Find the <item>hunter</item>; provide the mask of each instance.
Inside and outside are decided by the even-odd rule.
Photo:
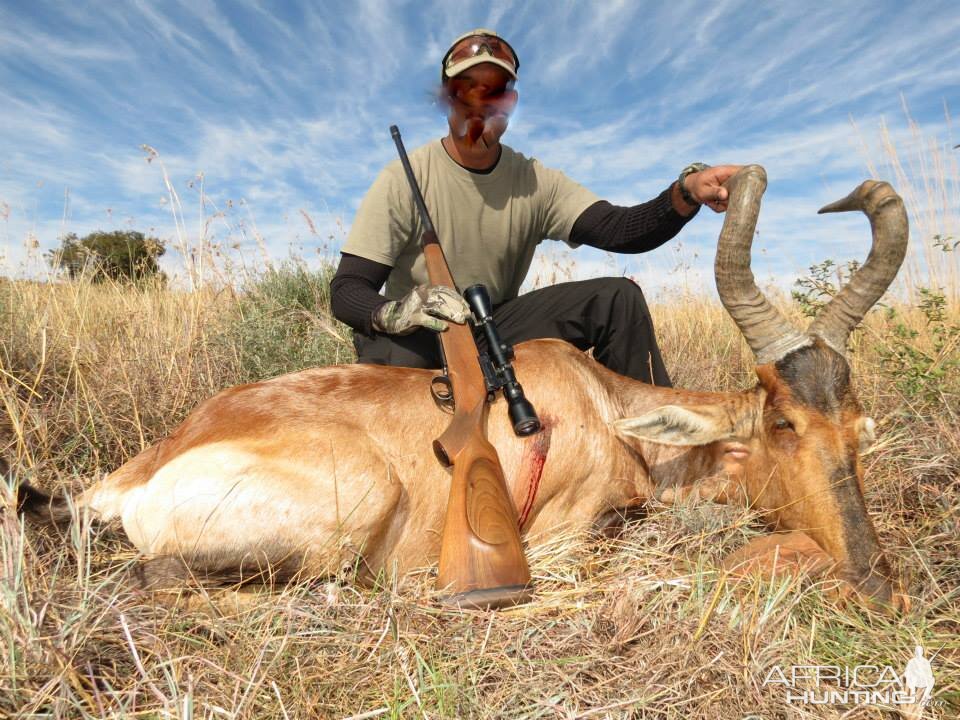
[[[499,142],[518,99],[515,87],[520,63],[514,48],[492,30],[476,29],[456,38],[442,59],[440,97],[448,109],[448,135],[410,152],[410,160],[458,288],[485,283],[494,304],[494,317],[504,341],[510,344],[536,338],[561,338],[584,350],[592,347],[594,359],[618,373],[660,386],[672,385],[656,341],[652,320],[641,289],[628,278],[608,277],[562,283],[518,295],[538,244],[547,238],[624,254],[651,251],[674,237],[705,203],[718,213],[726,210],[727,192],[721,185],[740,167],[691,164],[655,199],[630,207],[613,206],[580,184]],[[333,315],[353,328],[358,362],[424,368],[442,367],[436,336],[451,322],[464,323],[470,312],[462,296],[447,288],[429,285],[420,242],[423,228],[400,162],[395,160],[381,172],[360,204],[331,287]]]

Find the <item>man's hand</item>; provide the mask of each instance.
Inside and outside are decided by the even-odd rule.
[[[446,319],[457,323],[465,323],[471,312],[465,300],[454,290],[445,286],[420,285],[411,290],[404,298],[386,303],[378,308],[373,314],[372,323],[374,329],[388,334],[405,335],[414,331],[420,326],[439,332],[446,330],[448,326]]]
[[[700,203],[708,206],[716,212],[723,212],[727,209],[728,193],[722,185],[743,166],[737,165],[722,165],[711,167],[702,171],[688,175],[684,180],[684,185],[688,192]]]

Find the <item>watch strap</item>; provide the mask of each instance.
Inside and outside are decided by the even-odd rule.
[[[688,175],[708,169],[710,165],[700,162],[696,162],[688,165],[681,171],[678,177],[678,187],[682,198],[684,202],[691,206],[699,206],[701,203],[692,196],[685,185],[685,180]]]

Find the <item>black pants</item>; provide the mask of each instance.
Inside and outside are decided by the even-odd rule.
[[[503,340],[511,345],[534,338],[557,338],[565,340],[582,350],[593,348],[594,359],[615,372],[652,384],[668,387],[672,386],[657,345],[651,317],[641,289],[629,279],[618,277],[563,283],[536,290],[504,303],[495,309],[494,318]],[[370,337],[355,333],[354,340],[359,362],[410,367],[441,368],[436,333],[423,329],[404,336],[376,334]]]

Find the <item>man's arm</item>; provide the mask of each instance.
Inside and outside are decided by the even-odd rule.
[[[570,242],[621,253],[638,253],[653,250],[674,237],[686,223],[696,215],[700,206],[690,206],[684,203],[674,183],[653,200],[630,207],[616,206],[606,201],[599,201],[588,207],[576,220],[570,233]]]
[[[740,169],[740,165],[724,165],[712,167],[687,175],[684,181],[687,192],[698,204],[692,205],[685,200],[676,181],[655,199],[632,207],[615,206],[605,201],[596,202],[580,213],[571,230],[569,242],[621,253],[638,253],[653,250],[674,237],[685,224],[696,215],[701,204],[706,204],[716,212],[725,212],[729,195],[722,184]]]
[[[335,317],[360,333],[367,335],[372,335],[372,317],[374,312],[390,300],[378,293],[391,273],[392,267],[359,256],[343,253],[336,273],[331,282],[331,307]]]

